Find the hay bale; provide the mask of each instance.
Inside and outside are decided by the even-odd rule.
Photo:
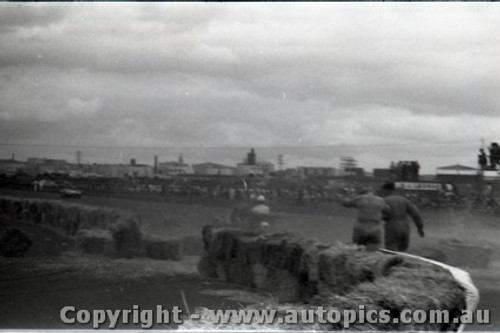
[[[252,267],[242,262],[236,258],[233,258],[224,263],[225,275],[225,281],[242,285],[248,287],[254,287]]]
[[[31,217],[29,209],[29,201],[24,200],[22,201],[21,202],[22,211],[21,214],[21,220],[26,221],[31,221]]]
[[[402,309],[419,310],[448,310],[450,314],[450,319],[460,315],[460,310],[465,308],[465,295],[460,287],[448,272],[440,267],[421,262],[405,267],[404,263],[387,276],[378,278],[374,281],[360,284],[344,296],[351,299],[361,299],[367,307],[377,307],[389,310],[392,317],[398,317]],[[389,328],[396,330],[432,330],[436,331],[447,330],[451,327],[447,324],[418,324],[412,323],[408,326],[398,325]],[[383,326],[375,329],[388,329]]]
[[[33,242],[26,233],[16,228],[9,228],[2,233],[0,239],[0,255],[8,257],[19,257],[24,256],[31,246]]]
[[[41,216],[40,220],[40,224],[47,226],[47,225],[50,226],[51,224],[52,217],[51,216],[51,210],[52,208],[50,202],[42,201],[41,203],[40,201],[39,211]]]
[[[356,245],[345,245],[340,243],[328,247],[323,244],[294,238],[289,235],[279,235],[261,236],[232,229],[213,229],[208,234],[207,249],[198,266],[201,274],[230,282],[271,292],[281,302],[302,302],[313,305],[320,305],[326,308],[358,310],[361,304],[368,310],[389,310],[391,316],[398,316],[402,309],[443,309],[450,310],[452,319],[465,307],[465,295],[461,288],[446,269],[421,260],[400,255],[391,255],[380,252],[366,251]],[[416,325],[412,323],[408,325],[395,324],[351,325],[352,329],[393,330],[403,330],[426,329],[439,330],[453,328],[447,325]],[[342,322],[337,325],[332,325],[322,328],[331,330],[342,329]]]
[[[178,239],[164,239],[152,237],[151,236],[142,240],[143,248],[143,254],[150,258],[164,260],[182,260],[183,253],[182,252],[182,240]]]
[[[300,287],[299,281],[286,270],[282,269],[276,270],[269,270],[268,274],[267,287],[265,290],[272,292],[276,296],[280,302],[296,302],[301,300],[299,291]]]
[[[268,274],[269,270],[263,264],[258,263],[251,265],[253,282],[253,283],[256,289],[266,290],[269,288],[268,283]]]
[[[186,255],[202,255],[204,251],[204,246],[202,238],[199,236],[186,236],[182,238],[182,246],[183,254]]]
[[[105,229],[106,227],[104,221],[100,218],[99,213],[103,209],[97,209],[93,207],[85,206],[81,205],[83,206],[79,206],[80,214],[80,222],[81,228],[86,229]]]
[[[198,261],[197,269],[200,274],[204,276],[212,278],[218,278],[216,266],[216,262],[214,262],[212,257],[205,255],[201,257],[199,263]]]
[[[62,218],[61,220],[62,212],[65,208],[58,204],[55,204],[51,203],[49,207],[50,207],[49,212],[48,210],[47,222],[50,227],[58,229],[64,229],[62,228],[65,222]]]
[[[142,234],[139,228],[136,220],[132,218],[123,218],[108,226],[108,229],[111,233],[113,237],[114,247],[114,252],[116,256],[123,257],[131,257],[139,255],[141,252],[141,245]]]
[[[37,200],[20,200],[17,198],[0,198],[0,210],[6,214],[13,218],[18,218],[60,230],[70,236],[76,236],[79,230],[109,230],[113,239],[113,252],[118,256],[125,257],[129,257],[140,254],[141,249],[141,245],[140,241],[142,236],[138,226],[140,221],[138,217],[118,211],[57,201]],[[79,237],[101,238],[96,234],[91,237],[83,233]]]
[[[79,206],[67,206],[61,213],[61,219],[62,223],[61,227],[65,234],[70,235],[68,236],[73,236],[77,234],[78,230],[83,229],[90,229],[81,226],[81,222],[80,215],[81,217]]]
[[[322,292],[331,292],[340,294],[352,286],[351,278],[346,270],[347,259],[359,250],[357,246],[339,246],[337,247],[332,247],[319,253],[318,266],[319,287]]]
[[[213,256],[218,260],[227,260],[232,258],[236,258],[238,251],[240,247],[238,240],[242,237],[246,237],[248,236],[253,237],[257,235],[252,232],[240,229],[234,229],[229,228],[225,229],[214,230],[209,234],[211,235],[207,246],[209,255]]]
[[[15,201],[10,201],[8,205],[8,210],[7,212],[9,216],[15,219],[19,219],[21,217],[22,211],[22,206],[20,201],[14,200]]]
[[[104,255],[108,256],[113,254],[113,238],[111,234],[108,230],[98,230],[100,229],[86,230],[79,230],[76,236],[76,246],[82,253],[100,255]]]

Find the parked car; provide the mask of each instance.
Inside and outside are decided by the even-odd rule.
[[[60,191],[60,193],[62,198],[81,198],[82,193],[80,190],[68,188],[65,188]]]

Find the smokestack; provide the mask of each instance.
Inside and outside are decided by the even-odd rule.
[[[136,159],[134,158],[133,157],[130,161],[130,165],[134,166],[135,164],[136,166]]]
[[[13,160],[15,160],[15,153],[12,153],[11,158]]]
[[[157,174],[158,172],[158,157],[156,154],[154,157],[154,174]]]
[[[256,163],[256,154],[254,148],[251,148],[250,154],[249,152],[247,155],[247,164],[251,165],[255,165]]]

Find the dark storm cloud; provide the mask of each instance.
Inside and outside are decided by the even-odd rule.
[[[11,32],[16,29],[23,28],[45,27],[59,22],[64,19],[66,10],[57,5],[53,5],[47,4],[43,5],[18,3],[14,4],[8,4],[4,3],[0,5],[0,32]]]

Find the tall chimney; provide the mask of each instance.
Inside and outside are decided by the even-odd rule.
[[[133,157],[130,161],[130,165],[134,166],[135,164],[136,166],[136,159],[134,158]]]
[[[250,154],[249,152],[247,155],[247,164],[251,165],[255,165],[256,163],[256,154],[254,148],[251,148]]]
[[[158,157],[156,154],[154,157],[154,174],[157,174],[158,172]]]

